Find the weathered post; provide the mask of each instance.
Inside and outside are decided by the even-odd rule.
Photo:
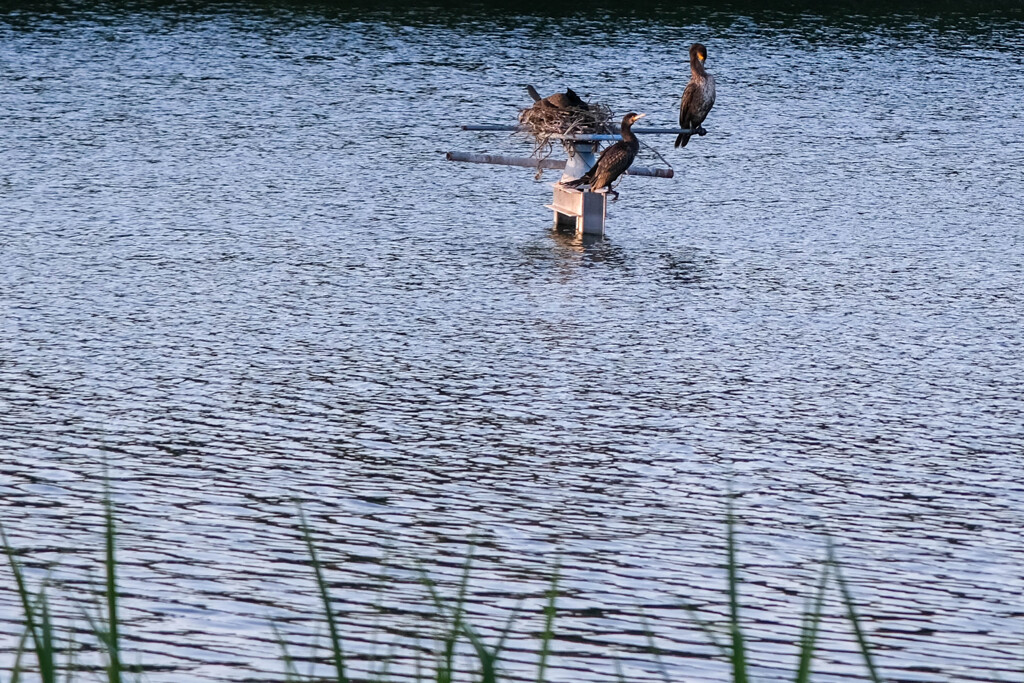
[[[576,180],[586,174],[597,162],[596,149],[598,142],[568,141],[563,142],[569,157],[559,183],[553,184],[553,202],[545,207],[553,209],[554,228],[571,226],[579,233],[591,235],[604,235],[607,193],[592,193],[585,188],[577,189],[564,186],[560,183]]]
[[[593,235],[603,235],[606,215],[606,204],[607,194],[566,187],[557,183],[553,184],[553,197],[552,204],[546,206],[554,211],[554,227],[574,227],[577,232]]]

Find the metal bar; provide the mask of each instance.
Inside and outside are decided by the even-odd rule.
[[[684,134],[689,134],[691,135],[698,134],[696,129],[666,128],[634,128],[632,132],[639,134],[669,134],[673,135]]]
[[[486,131],[509,132],[526,131],[527,127],[520,125],[479,124],[469,124],[461,126],[462,130],[475,131]]]
[[[563,160],[553,159],[548,158],[539,160],[532,158],[512,157],[500,155],[484,154],[451,151],[446,154],[446,160],[452,161],[501,165],[531,168],[554,169],[563,169],[567,163]],[[626,171],[627,175],[667,178],[675,177],[672,169],[638,166],[632,166]]]
[[[552,134],[548,136],[551,139],[582,142],[599,141],[613,141],[622,140],[621,135],[615,134]]]
[[[628,175],[664,178],[674,178],[674,170],[670,168],[665,168],[638,166],[631,166],[625,173]]]
[[[553,139],[584,142],[585,141],[617,141],[622,139],[621,134],[588,134],[581,133],[577,134],[552,134],[547,137]],[[698,134],[696,130],[690,129],[671,129],[667,128],[643,129],[633,129],[634,133],[642,135],[653,134],[669,134],[673,135],[686,134],[693,135]]]
[[[498,132],[528,132],[530,128],[520,125],[472,124],[462,126],[462,130],[473,131]],[[621,134],[577,134],[563,135],[556,134],[549,136],[553,139],[588,141],[621,140]],[[671,135],[688,134],[693,135],[699,132],[694,129],[668,128],[633,128],[634,133],[641,134],[666,134]]]
[[[566,161],[555,159],[539,159],[488,154],[482,154],[451,151],[446,154],[446,160],[473,163],[481,163],[532,168],[553,169],[564,169]]]

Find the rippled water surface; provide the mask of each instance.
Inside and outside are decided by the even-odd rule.
[[[533,672],[541,598],[557,558],[564,565],[553,680],[614,680],[616,657],[632,681],[658,677],[643,634],[646,615],[674,681],[720,681],[726,669],[678,604],[692,602],[711,621],[724,615],[724,508],[730,485],[737,494],[744,603],[758,679],[779,680],[793,664],[800,609],[819,569],[826,533],[834,536],[886,677],[906,681],[1018,680],[1024,661],[1024,464],[1024,107],[1024,25],[1020,15],[825,17],[764,12],[550,19],[421,10],[387,13],[235,8],[53,13],[3,8],[0,32],[0,517],[38,579],[53,562],[58,608],[74,617],[99,559],[103,462],[108,461],[118,509],[128,648],[154,681],[279,680],[283,669],[270,620],[298,645],[317,628],[311,575],[296,528],[295,498],[302,500],[316,530],[355,656],[412,642],[429,607],[413,571],[419,560],[450,590],[472,538],[477,538],[471,617],[486,630],[500,625],[519,598],[528,600],[509,654],[514,672]],[[447,149],[525,154],[529,144],[506,134],[461,132],[459,123],[511,123],[531,81],[547,92],[566,85],[616,110],[648,112],[651,125],[670,126],[686,77],[685,47],[705,41],[720,93],[705,136],[677,152],[668,136],[646,138],[675,167],[676,179],[625,178],[602,241],[551,232],[548,182],[525,170],[444,162]],[[824,681],[861,675],[847,626],[832,595],[818,667]],[[5,569],[0,589],[0,648],[10,665],[20,615]]]

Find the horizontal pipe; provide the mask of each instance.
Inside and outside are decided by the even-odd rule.
[[[698,129],[666,128],[634,128],[632,132],[640,134],[668,134],[672,135],[685,134],[693,135],[698,133]]]
[[[513,157],[501,155],[471,153],[450,151],[446,155],[446,160],[470,163],[477,163],[558,170],[564,169],[566,161],[548,158],[539,160],[527,157]],[[667,178],[675,177],[673,169],[638,166],[632,166],[626,171],[627,175]]]
[[[501,155],[472,153],[449,151],[446,155],[446,159],[450,161],[491,164],[546,169],[562,169],[567,165],[565,161],[547,158],[543,159],[537,159],[526,157],[514,157]]]
[[[663,168],[639,166],[631,166],[625,173],[628,175],[664,178],[674,178],[674,170],[670,168]]]
[[[506,132],[529,132],[530,128],[520,125],[474,124],[462,125],[463,130],[473,131]],[[622,139],[620,134],[582,134],[553,134],[548,137],[555,139],[582,141],[609,141]],[[634,128],[633,132],[639,134],[667,134],[672,135],[687,134],[691,135],[699,133],[694,129],[668,128]]]
[[[479,124],[468,124],[461,126],[462,130],[473,131],[486,131],[509,132],[527,131],[527,127],[520,125]]]

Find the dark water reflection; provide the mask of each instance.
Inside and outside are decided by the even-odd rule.
[[[1010,680],[1019,675],[1024,554],[1022,281],[1024,28],[1019,12],[866,11],[856,19],[756,5],[701,12],[601,14],[587,21],[504,10],[478,15],[414,5],[404,12],[295,6],[78,10],[5,6],[0,29],[0,304],[0,487],[4,521],[39,575],[54,561],[65,597],[86,591],[98,556],[102,462],[109,460],[121,514],[128,636],[154,681],[271,680],[282,671],[269,618],[297,642],[312,639],[315,599],[295,524],[294,498],[302,499],[319,532],[354,653],[386,652],[386,642],[410,645],[426,603],[411,567],[420,559],[450,588],[472,537],[478,539],[472,618],[495,629],[520,597],[536,609],[556,557],[565,567],[555,680],[613,680],[617,656],[632,680],[656,677],[640,614],[651,620],[674,680],[720,680],[724,667],[678,607],[682,600],[721,616],[724,501],[731,485],[739,495],[746,601],[758,679],[778,680],[792,664],[802,598],[814,581],[826,532],[836,538],[889,680]],[[446,164],[447,149],[523,154],[521,140],[456,131],[460,122],[510,120],[524,100],[522,84],[567,85],[668,126],[685,78],[679,63],[688,41],[706,41],[721,93],[706,136],[670,155],[667,139],[654,142],[677,168],[674,182],[628,177],[599,242],[550,232],[546,186],[527,171]],[[846,679],[860,671],[834,599],[819,667],[822,680]],[[0,592],[0,645],[10,662],[19,613],[11,592]],[[511,667],[531,674],[535,609],[512,642]]]

